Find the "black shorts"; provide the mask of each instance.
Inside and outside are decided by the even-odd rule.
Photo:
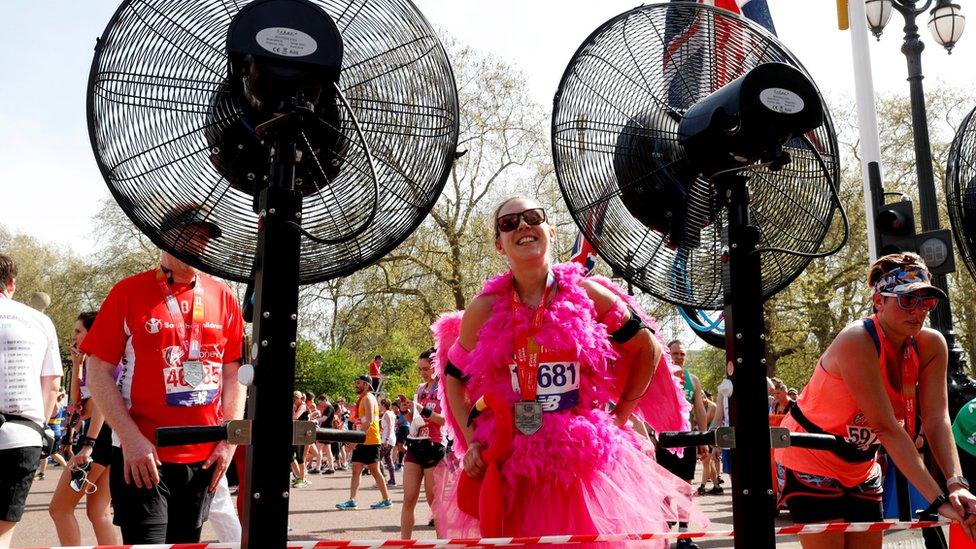
[[[113,448],[110,475],[110,485],[114,515],[113,523],[121,527],[166,524],[178,524],[200,528],[208,518],[212,495],[208,489],[215,468],[203,469],[202,462],[189,464],[163,463],[159,468],[161,482],[151,489],[139,488],[134,484],[125,484],[123,456],[121,448]]]
[[[397,444],[406,444],[408,440],[409,430],[410,432],[409,426],[400,426],[396,428],[395,435]]]
[[[697,459],[697,447],[692,446],[684,448],[683,456],[677,456],[668,449],[663,447],[656,448],[656,459],[659,464],[667,470],[685,481],[691,482],[694,478]]]
[[[800,524],[819,523],[832,521],[855,522],[876,522],[882,520],[882,477],[877,475],[854,487],[846,487],[836,479],[794,471],[777,464],[777,475],[780,488],[779,506],[788,508],[793,522]]]
[[[110,466],[112,453],[112,429],[106,424],[104,424],[100,430],[94,447],[92,451],[91,458],[93,462],[106,467]]]
[[[358,444],[354,449],[350,461],[356,463],[360,463],[367,465],[378,462],[380,454],[380,444],[374,444],[370,445],[364,444]]]
[[[446,450],[443,444],[433,443],[429,440],[425,439],[408,439],[405,461],[409,463],[415,463],[423,469],[433,468],[446,456]]]
[[[0,450],[0,520],[10,522],[20,522],[25,509],[25,503],[32,484],[34,475],[39,464],[42,449],[38,446],[33,447],[22,447]]]
[[[293,446],[293,460],[299,464],[304,464],[304,459],[306,446]]]

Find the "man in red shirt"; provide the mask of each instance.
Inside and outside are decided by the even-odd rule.
[[[381,370],[383,363],[383,357],[379,354],[369,363],[369,373],[371,380],[371,386],[373,391],[376,392],[379,390],[381,378]]]
[[[115,285],[103,303],[98,316],[81,348],[89,357],[89,382],[94,400],[115,432],[110,484],[113,498],[114,523],[121,528],[124,543],[198,543],[202,526],[208,515],[211,498],[235,451],[228,442],[195,444],[158,448],[154,444],[156,427],[214,425],[242,417],[245,391],[236,378],[242,351],[243,326],[240,309],[229,287],[193,268],[166,252],[161,253],[160,267],[124,279]],[[172,214],[163,224],[164,239],[187,239],[199,251],[220,234],[219,227],[203,219],[195,209]],[[116,387],[111,373],[120,362],[124,369]]]

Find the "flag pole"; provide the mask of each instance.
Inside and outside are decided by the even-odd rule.
[[[860,142],[862,183],[864,191],[864,205],[866,221],[869,256],[870,263],[878,258],[877,238],[875,227],[875,215],[884,201],[880,155],[879,134],[869,46],[869,40],[864,2],[860,0],[838,1],[839,21],[841,28],[849,21],[853,62],[857,114]],[[849,20],[845,21],[841,14],[845,2],[849,11]]]

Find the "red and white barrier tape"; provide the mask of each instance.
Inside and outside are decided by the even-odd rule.
[[[734,538],[733,530],[715,530],[698,532],[673,532],[630,534],[606,534],[485,538],[430,539],[404,540],[339,540],[289,541],[286,549],[377,549],[381,548],[430,549],[446,547],[503,546],[593,543],[674,539],[679,537],[699,539],[716,538]],[[869,523],[838,523],[795,525],[776,528],[775,535],[817,534],[822,533],[895,531],[949,525],[947,521],[883,522]],[[188,544],[132,545],[120,546],[128,549],[239,549],[240,543],[200,543]],[[98,549],[98,545],[85,547],[60,549]],[[55,549],[37,547],[29,549]]]

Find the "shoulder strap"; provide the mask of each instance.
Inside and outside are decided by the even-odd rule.
[[[872,318],[869,317],[862,320],[865,329],[871,337],[877,352],[880,354],[880,339],[875,326]]]

